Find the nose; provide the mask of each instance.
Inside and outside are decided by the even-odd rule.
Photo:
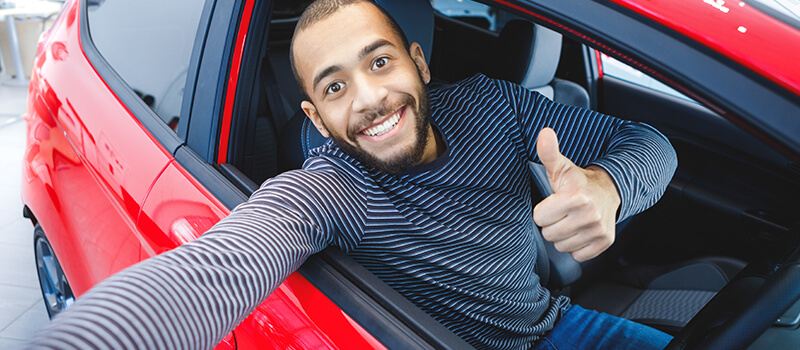
[[[369,112],[378,109],[382,102],[388,97],[388,89],[383,85],[378,77],[373,76],[366,74],[359,75],[351,82],[351,89],[355,90],[352,106],[354,112],[359,113]]]

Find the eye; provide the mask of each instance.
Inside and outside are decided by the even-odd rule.
[[[386,57],[380,57],[373,61],[372,68],[372,70],[376,70],[381,68],[385,66],[388,62],[388,58]]]
[[[334,82],[326,87],[325,92],[325,94],[334,94],[340,91],[344,86],[344,84],[340,82]]]

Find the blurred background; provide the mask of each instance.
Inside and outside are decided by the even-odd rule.
[[[31,334],[49,322],[40,291],[33,252],[33,227],[28,219],[22,218],[22,204],[20,196],[21,164],[23,158],[26,127],[22,116],[26,108],[27,86],[39,37],[51,24],[64,1],[0,0],[0,349],[18,349]]]

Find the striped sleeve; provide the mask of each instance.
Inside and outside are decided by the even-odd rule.
[[[362,220],[364,215],[358,213],[360,192],[331,172],[293,171],[269,180],[244,203],[240,205],[199,239],[130,267],[106,279],[79,298],[74,305],[59,315],[28,344],[26,348],[72,349],[104,348],[109,349],[209,349],[217,344],[312,254],[337,241],[358,239],[354,237],[337,237],[332,219],[339,215],[349,215],[351,220]]]
[[[645,210],[657,202],[663,194],[677,167],[677,157],[668,139],[655,129],[643,123],[622,120],[590,110],[556,103],[538,93],[527,90],[520,86],[502,81],[495,81],[498,86],[508,98],[514,109],[524,148],[530,160],[539,162],[535,147],[539,131],[547,126],[553,128],[558,136],[561,152],[578,166],[597,165],[607,171],[615,183],[621,199],[618,222]]]

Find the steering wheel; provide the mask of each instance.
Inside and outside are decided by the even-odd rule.
[[[780,242],[763,257],[759,260],[749,264],[721,290],[712,299],[682,330],[668,345],[665,349],[673,350],[684,349],[738,349],[748,347],[766,330],[774,324],[782,314],[800,299],[800,231],[800,225],[795,225],[786,236],[790,242]]]

